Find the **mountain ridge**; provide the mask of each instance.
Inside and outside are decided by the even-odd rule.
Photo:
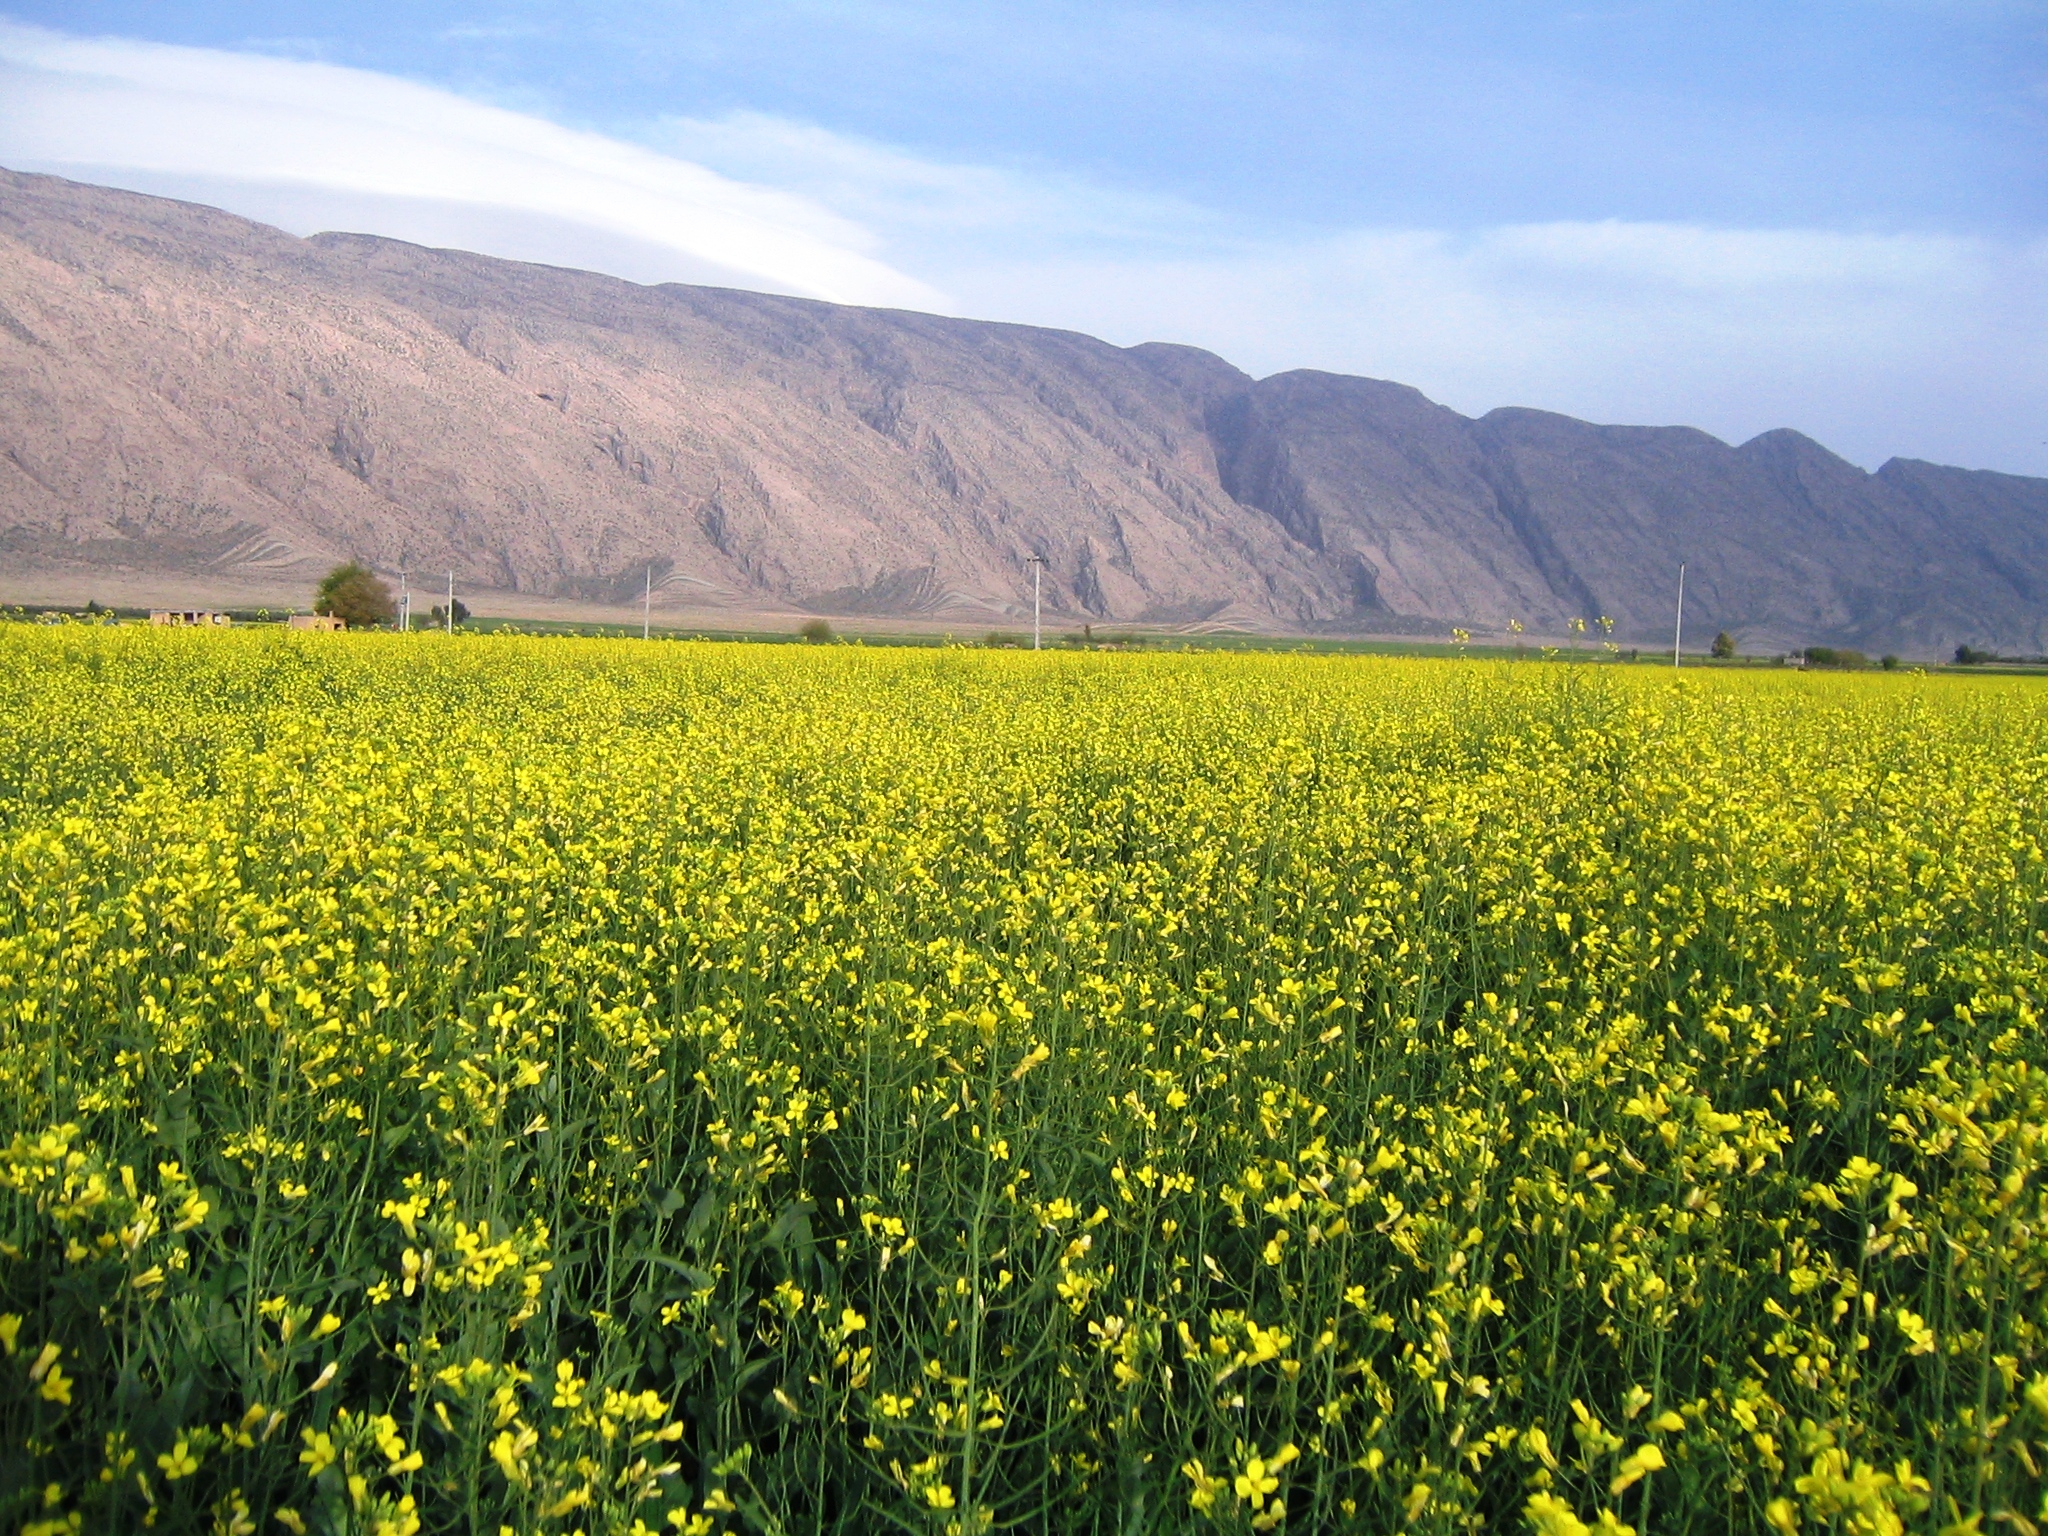
[[[339,232],[299,239],[211,208],[0,171],[0,558],[14,569],[307,577],[336,558],[455,573],[465,585],[613,603],[636,600],[651,567],[659,603],[1001,622],[1029,611],[1028,556],[1044,557],[1047,613],[1060,621],[1206,623],[1299,632],[1497,631],[1513,618],[1539,633],[1608,615],[1626,640],[1667,637],[1674,573],[1686,561],[1689,630],[1730,629],[1755,650],[1814,641],[1932,654],[1958,644],[2048,650],[2048,481],[1896,458],[1868,473],[1788,428],[1730,445],[1692,427],[1603,426],[1524,406],[1467,418],[1404,384],[1301,369],[1256,379],[1210,353],[1170,342],[1119,348],[1081,333],[675,284],[654,285]]]

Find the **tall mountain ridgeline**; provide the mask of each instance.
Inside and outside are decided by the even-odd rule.
[[[176,582],[206,574],[296,587],[341,557],[389,570],[454,571],[463,586],[618,603],[638,601],[651,567],[658,605],[999,621],[1029,610],[1028,556],[1043,556],[1046,611],[1059,620],[1199,624],[1287,631],[1444,634],[1450,626],[1557,633],[1573,618],[1612,617],[1618,641],[1668,638],[1676,566],[1688,563],[1688,630],[1730,629],[1751,649],[1817,641],[1929,655],[1962,642],[2001,649],[2048,650],[2048,481],[1895,460],[1870,475],[1790,430],[1732,447],[1694,429],[1604,426],[1521,408],[1468,419],[1399,384],[1301,370],[1256,381],[1208,352],[1160,343],[1124,349],[1078,334],[683,285],[651,286],[360,235],[292,236],[209,208],[43,177],[0,172],[0,562],[15,573],[121,571]]]

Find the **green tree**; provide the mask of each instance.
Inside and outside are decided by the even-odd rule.
[[[1711,645],[1711,654],[1714,659],[1733,659],[1736,654],[1736,644],[1732,637],[1726,630],[1717,633]]]
[[[803,625],[799,632],[803,640],[812,644],[828,644],[833,642],[836,637],[832,626],[822,618],[810,620]]]
[[[433,605],[429,615],[429,628],[440,628],[448,625],[448,609],[440,605]],[[471,612],[460,598],[453,600],[453,627],[459,627],[465,624],[471,616]]]
[[[368,627],[393,621],[397,608],[388,586],[365,566],[352,561],[332,569],[317,587],[313,605],[316,613],[337,617],[350,627]]]

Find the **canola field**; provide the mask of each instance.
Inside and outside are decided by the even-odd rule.
[[[2048,1522],[2048,1050],[2042,1038],[2048,695],[2028,680],[1697,673],[1597,665],[178,632],[5,626],[0,658],[0,1531],[319,1533],[1295,1532],[2035,1532]]]

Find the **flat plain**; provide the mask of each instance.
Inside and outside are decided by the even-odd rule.
[[[2030,1532],[2045,1518],[2048,1054],[2040,1030],[2048,696],[2030,679],[1663,672],[1590,663],[1005,652],[4,625],[0,626],[0,1513],[31,1536],[86,1530],[643,1532],[1361,1530]]]

